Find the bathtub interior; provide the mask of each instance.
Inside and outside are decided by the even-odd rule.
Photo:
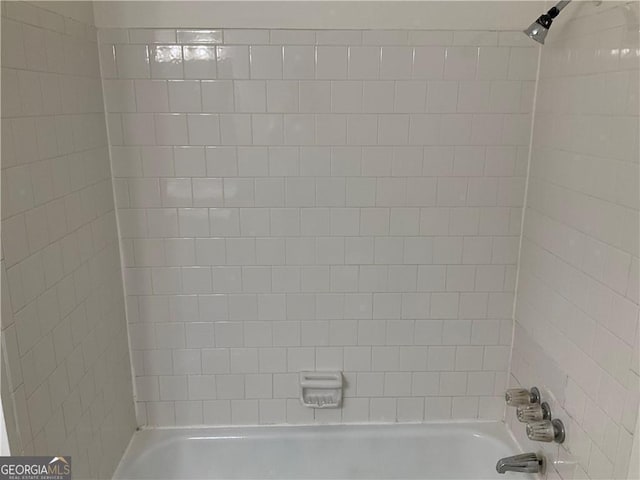
[[[406,425],[352,425],[268,427],[175,428],[143,430],[136,434],[115,475],[115,479],[259,479],[292,479],[296,478],[333,479],[343,478],[356,479],[390,478],[421,479],[478,479],[507,478],[513,474],[500,475],[495,472],[495,463],[499,458],[519,453],[519,449],[502,422],[475,422],[471,423],[439,423]],[[518,478],[535,478],[519,473]]]

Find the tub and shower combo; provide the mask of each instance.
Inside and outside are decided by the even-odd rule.
[[[628,479],[638,435],[639,230],[638,141],[639,2],[560,1],[543,14],[545,1],[396,1],[392,2],[312,1],[122,1],[42,2],[0,1],[2,12],[2,405],[11,455],[70,455],[74,478],[133,480],[258,479]]]
[[[504,478],[505,473],[513,478],[534,478],[534,474],[545,472],[545,456],[537,452],[523,453],[514,437],[504,423],[485,421],[472,422],[441,422],[387,425],[364,424],[356,425],[167,428],[145,429],[135,434],[115,474],[114,479],[300,479],[304,478],[323,479],[479,479]],[[517,407],[517,419],[526,424],[526,434],[531,441],[563,443],[565,434],[562,420],[552,419],[548,403],[541,401],[539,389],[510,389],[504,394],[507,406]],[[341,407],[342,379],[340,372],[307,372],[300,375],[300,401],[304,406],[312,408],[337,408]],[[561,1],[523,32],[532,39],[543,44],[552,21],[570,1]]]

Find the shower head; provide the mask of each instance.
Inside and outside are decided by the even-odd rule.
[[[552,20],[547,14],[542,15],[523,32],[532,39],[543,45],[548,32],[549,27],[551,26]]]
[[[565,0],[559,2],[546,13],[542,15],[526,29],[523,31],[527,36],[539,43],[544,45],[545,39],[552,24],[553,20],[560,12],[571,0]]]

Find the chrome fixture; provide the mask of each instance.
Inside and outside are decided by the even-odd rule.
[[[547,402],[541,402],[541,397],[540,392],[537,387],[532,387],[530,390],[519,388],[508,389],[505,394],[505,400],[508,406],[517,406],[516,416],[519,421],[526,424],[526,433],[528,438],[534,441],[563,443],[565,439],[565,428],[563,422],[558,419],[552,419],[551,409]],[[501,459],[498,463],[498,470],[501,474],[499,467],[502,462],[508,459]]]
[[[516,388],[508,389],[505,394],[505,401],[508,406],[519,406],[523,405],[536,404],[540,402],[540,393],[537,387],[533,387],[529,390],[522,388]]]
[[[550,408],[547,402],[542,402],[541,404],[533,403],[526,405],[522,405],[517,408],[516,413],[517,418],[521,423],[526,423],[551,419],[551,413]]]
[[[539,43],[544,45],[545,39],[552,24],[554,18],[569,4],[571,0],[564,0],[559,2],[546,13],[542,15],[524,31],[525,34]]]
[[[533,441],[563,443],[565,439],[565,429],[562,421],[558,419],[549,420],[545,420],[528,423],[526,426],[526,433],[528,438]]]
[[[514,472],[531,473],[539,473],[543,472],[544,462],[544,458],[535,453],[526,453],[503,458],[498,461],[496,465],[496,471],[501,474],[503,474],[508,471]]]

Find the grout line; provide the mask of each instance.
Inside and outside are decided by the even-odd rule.
[[[514,346],[516,321],[515,317],[517,305],[517,299],[520,276],[520,271],[522,258],[522,249],[527,201],[530,178],[530,173],[533,145],[536,107],[539,85],[542,51],[542,47],[538,47],[538,56],[536,73],[535,88],[532,102],[531,115],[531,121],[529,145],[529,150],[527,160],[527,170],[525,178],[525,186],[522,210],[517,262],[516,277],[514,288],[512,314],[512,326],[511,345],[507,367],[507,371],[506,386],[508,387],[512,372],[512,366]],[[504,408],[503,420],[506,424],[506,407]]]
[[[103,107],[103,113],[105,120],[105,124],[107,139],[107,147],[109,158],[109,166],[111,177],[112,191],[114,206],[114,212],[116,227],[118,238],[118,249],[120,264],[122,287],[122,291],[125,315],[125,326],[127,334],[127,339],[132,389],[133,399],[132,397],[136,426],[138,426],[137,410],[136,406],[137,400],[137,396],[134,366],[134,359],[131,357],[133,352],[129,324],[129,318],[127,296],[125,281],[125,267],[123,257],[123,237],[121,231],[119,209],[117,204],[115,186],[115,178],[113,166],[112,145],[108,117],[108,112],[106,103],[105,88],[104,84],[105,77],[102,71],[102,56],[101,49],[98,48],[98,60],[102,93]],[[127,451],[131,444],[128,444]]]

